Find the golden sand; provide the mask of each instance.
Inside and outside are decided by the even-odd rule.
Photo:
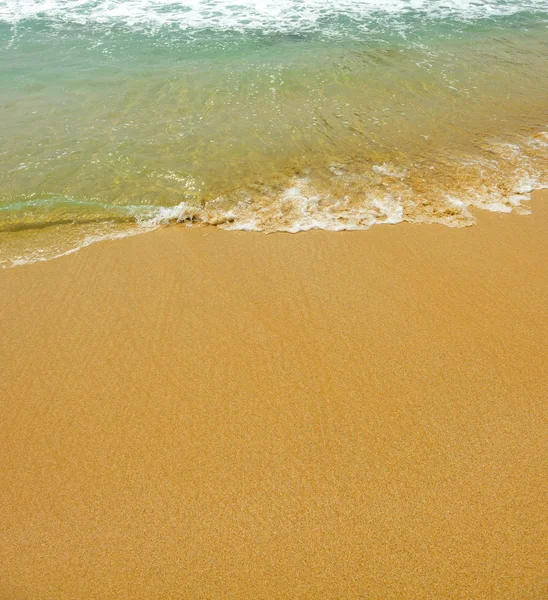
[[[539,599],[548,597],[548,367],[548,195],[533,202],[534,216],[481,215],[479,225],[465,229],[410,225],[386,226],[355,233],[259,234],[173,227],[121,241],[102,243],[61,259],[0,272],[0,398],[0,599],[332,598]]]

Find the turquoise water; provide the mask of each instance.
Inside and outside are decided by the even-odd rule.
[[[548,150],[548,0],[526,1],[409,0],[327,1],[172,1],[0,0],[1,147],[0,152],[0,265],[8,266],[52,258],[102,239],[140,233],[168,223],[209,224],[231,229],[292,232],[310,229],[365,229],[377,223],[422,222],[459,226],[474,223],[473,209],[527,212],[528,191],[545,185]]]

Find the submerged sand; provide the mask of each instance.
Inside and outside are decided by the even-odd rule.
[[[356,233],[259,234],[173,227],[117,242],[105,242],[58,260],[0,272],[0,398],[0,599],[330,598],[537,599],[548,597],[548,369],[548,195],[537,194],[533,216],[482,214],[478,225],[465,229],[404,225],[379,227]]]

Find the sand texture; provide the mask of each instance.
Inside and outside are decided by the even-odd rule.
[[[533,216],[482,214],[478,225],[464,229],[417,225],[379,226],[357,233],[258,234],[172,227],[125,240],[98,244],[66,258],[0,272],[0,599],[11,600],[219,598],[408,599],[543,599],[548,597],[548,194],[537,194]]]

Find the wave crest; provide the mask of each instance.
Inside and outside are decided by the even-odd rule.
[[[142,26],[176,26],[183,30],[204,29],[233,30],[296,31],[318,30],[327,18],[344,17],[360,22],[367,28],[367,21],[374,15],[402,16],[419,15],[435,19],[444,18],[453,18],[465,20],[511,15],[521,12],[548,13],[548,0],[452,0],[338,0],[334,2],[326,0],[232,0],[45,0],[0,0],[0,20],[11,24],[24,20],[54,20],[62,23],[97,24],[120,24],[131,27]]]

